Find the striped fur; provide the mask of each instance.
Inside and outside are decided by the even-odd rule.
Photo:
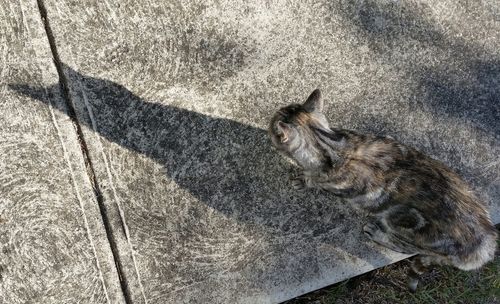
[[[398,252],[418,255],[410,277],[410,288],[417,288],[416,276],[421,273],[421,265],[448,264],[463,270],[477,269],[495,257],[497,232],[483,203],[474,196],[469,187],[458,175],[442,163],[427,156],[413,148],[404,145],[391,138],[360,134],[353,131],[331,128],[322,112],[323,105],[319,90],[315,90],[303,105],[293,104],[279,110],[271,120],[269,131],[273,144],[277,149],[295,161],[303,170],[303,174],[292,182],[295,188],[318,188],[329,191],[350,201],[352,205],[368,212],[371,216],[363,231],[371,240]]]

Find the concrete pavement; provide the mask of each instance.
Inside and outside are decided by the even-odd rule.
[[[44,118],[43,114],[13,109],[22,99],[66,122],[63,127],[48,132],[53,137],[67,136],[55,143],[40,135],[40,141],[54,152],[60,144],[70,151],[52,157],[66,164],[74,177],[60,178],[82,187],[81,210],[90,210],[79,217],[95,224],[91,230],[72,239],[83,248],[98,239],[100,244],[87,254],[89,272],[102,275],[94,302],[104,302],[106,291],[110,302],[149,303],[275,303],[405,258],[370,243],[360,233],[363,219],[334,196],[318,192],[296,193],[289,187],[288,174],[295,169],[272,150],[265,131],[270,115],[279,107],[291,102],[301,102],[313,88],[321,87],[327,101],[327,114],[333,126],[389,135],[426,152],[462,173],[488,205],[496,222],[500,222],[500,93],[500,6],[492,1],[479,4],[458,4],[453,1],[430,2],[368,1],[355,2],[307,1],[185,1],[181,3],[158,1],[66,1],[43,0],[59,58],[57,62],[70,95],[62,95],[35,4],[26,5],[40,40],[7,40],[10,49],[24,43],[35,49],[44,44],[46,52],[29,56],[18,53],[16,61],[26,65],[31,59],[52,72],[45,75],[2,79],[10,106],[1,111],[12,122]],[[36,166],[29,171],[16,167],[8,170],[22,176],[39,176],[42,169]],[[28,131],[10,129],[1,132],[17,140]],[[10,175],[4,175],[0,188],[3,198],[8,194]],[[49,191],[68,199],[69,186]],[[7,33],[18,27],[6,21],[3,28]],[[16,164],[16,158],[3,154],[7,164]],[[18,219],[19,226],[29,225],[29,219]],[[20,113],[28,118],[12,118],[12,113]],[[12,210],[11,205],[2,204],[2,210]],[[70,273],[60,280],[79,277]],[[46,205],[58,199],[44,198]],[[6,295],[16,295],[15,291],[7,289]],[[106,271],[93,269],[102,264]],[[26,130],[37,132],[34,125]]]
[[[114,261],[92,187],[86,172],[79,143],[72,123],[66,114],[65,102],[57,85],[58,78],[36,2],[22,3],[0,2],[0,11],[0,145],[0,303],[95,303],[124,302]],[[55,86],[53,90],[29,91],[31,98],[12,89],[15,83],[28,83],[35,87],[46,87]],[[36,99],[43,99],[47,103],[41,103]]]

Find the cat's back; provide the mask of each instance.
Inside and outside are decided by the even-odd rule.
[[[446,216],[465,214],[472,212],[476,214],[486,214],[487,212],[483,204],[474,194],[470,187],[458,174],[443,163],[430,157],[419,151],[410,147],[406,147],[406,152],[403,157],[397,160],[394,164],[394,170],[398,172],[397,177],[398,181],[397,186],[394,190],[394,197],[411,202],[414,206],[427,207],[433,210],[437,210]]]
[[[347,140],[347,143],[344,150],[344,158],[353,162],[358,162],[360,165],[369,166],[371,170],[376,171],[388,172],[397,169],[395,165],[400,161],[405,160],[409,162],[413,159],[417,159],[413,155],[419,152],[402,144],[390,137],[384,136],[369,135],[352,132],[346,136]]]
[[[371,203],[366,201],[361,205],[368,209],[377,208],[381,210],[399,205],[418,210],[423,216],[436,230],[446,231],[453,235],[453,237],[471,240],[476,237],[478,233],[494,230],[486,207],[475,195],[467,183],[455,172],[442,162],[436,160],[412,147],[407,146],[389,137],[366,135],[352,135],[347,153],[348,157],[352,160],[351,169],[366,174],[366,187],[373,190],[360,196],[364,200],[374,198]],[[359,170],[355,167],[364,167]]]
[[[430,219],[436,219],[442,222],[451,222],[455,219],[473,214],[480,218],[488,218],[488,213],[483,203],[476,197],[468,184],[454,171],[443,163],[411,147],[398,143],[397,146],[402,152],[399,156],[393,163],[392,171],[397,173],[395,175],[395,187],[393,187],[391,195],[396,201],[409,204],[418,209],[428,213]]]
[[[414,148],[401,143],[390,137],[360,134],[355,132],[349,132],[345,137],[347,142],[343,153],[345,160],[340,169],[355,173],[358,178],[364,181],[362,190],[350,200],[360,207],[372,211],[377,210],[382,211],[393,206],[405,206],[419,211],[435,229],[448,231],[457,237],[472,237],[479,231],[489,231],[493,228],[486,207],[474,194],[467,183],[455,172],[443,163],[434,159]]]
[[[398,172],[396,185],[390,193],[390,208],[399,208],[408,212],[417,212],[423,220],[416,233],[415,243],[422,248],[441,253],[449,258],[452,264],[464,270],[475,269],[491,259],[495,251],[497,234],[484,203],[476,197],[468,184],[455,172],[443,163],[432,158],[410,147],[406,147],[406,152],[404,157],[394,163],[394,170]]]

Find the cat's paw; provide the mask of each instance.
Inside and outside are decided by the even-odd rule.
[[[301,176],[299,176],[291,179],[291,183],[293,188],[298,191],[304,191],[307,187],[304,178]]]
[[[377,242],[387,242],[387,236],[384,229],[379,221],[373,220],[364,225],[363,229],[363,233],[370,239]]]
[[[363,226],[363,232],[369,239],[373,239],[377,234],[379,230],[378,226],[373,223],[367,223],[367,224]]]
[[[390,237],[383,225],[378,221],[373,221],[375,222],[370,222],[366,224],[363,228],[363,233],[372,241],[382,246],[390,249],[394,251],[407,254],[416,253],[404,245],[398,242],[396,244]]]
[[[408,281],[408,289],[411,293],[415,293],[417,289],[419,281],[417,278],[410,278]]]

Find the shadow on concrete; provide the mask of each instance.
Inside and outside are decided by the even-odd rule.
[[[368,1],[333,1],[329,2],[328,8],[331,13],[341,18],[342,21],[352,26],[356,31],[369,41],[369,46],[372,50],[382,54],[397,48],[401,40],[414,40],[427,45],[435,44],[437,42],[442,41],[444,37],[431,21],[422,18],[423,15],[433,15],[428,12],[430,9],[423,6],[418,6],[417,3],[404,3],[393,1],[389,1],[367,0]]]
[[[364,1],[331,1],[329,7],[329,12],[351,26],[360,40],[365,42],[375,55],[374,60],[379,60],[406,71],[406,75],[418,84],[414,92],[417,102],[417,106],[445,117],[459,118],[463,122],[470,123],[498,138],[500,134],[500,58],[486,52],[481,45],[475,45],[460,37],[453,37],[438,26],[439,22],[435,20],[435,10],[424,3],[414,2],[368,0]],[[484,10],[480,4],[470,3],[467,11]],[[422,55],[430,60],[425,60]]]
[[[65,73],[71,81],[79,81],[88,97],[89,106],[97,124],[95,132],[106,139],[136,153],[140,153],[163,165],[169,178],[188,191],[200,201],[228,217],[243,223],[266,228],[266,233],[295,240],[298,234],[305,243],[304,247],[320,243],[328,243],[377,267],[389,263],[388,258],[365,243],[364,237],[360,232],[358,240],[346,240],[346,236],[356,227],[361,227],[359,218],[350,214],[349,208],[334,206],[345,203],[329,194],[312,190],[304,193],[293,190],[288,180],[291,167],[271,146],[266,131],[228,119],[217,118],[175,107],[145,101],[121,85],[108,80],[85,76],[66,66]],[[14,84],[9,87],[22,94],[49,104],[45,91],[58,92],[58,85],[42,88],[21,84]],[[81,123],[93,128],[89,117],[78,117]],[[57,108],[63,112],[67,114],[67,109]]]
[[[489,61],[480,61],[472,62],[467,68],[467,80],[462,80],[450,77],[445,71],[437,71],[425,68],[422,68],[419,73],[419,81],[420,87],[417,93],[419,93],[423,102],[421,106],[425,109],[429,109],[445,117],[454,117],[466,122],[471,123],[478,128],[483,131],[491,134],[497,138],[500,138],[500,60],[492,59]]]

